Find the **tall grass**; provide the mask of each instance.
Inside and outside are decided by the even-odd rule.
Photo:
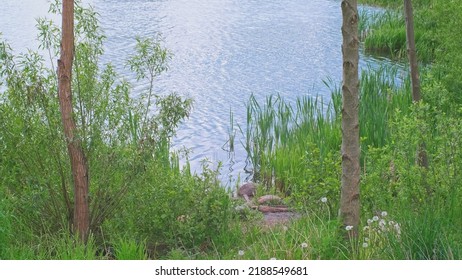
[[[341,89],[327,80],[326,85],[330,86],[332,93],[330,102],[325,103],[322,97],[315,97],[305,96],[297,98],[294,104],[287,102],[278,95],[269,96],[262,105],[252,96],[249,101],[247,108],[247,124],[245,148],[253,165],[254,180],[263,182],[266,186],[276,186],[280,192],[290,193],[295,186],[305,187],[308,182],[325,182],[321,176],[328,177],[325,172],[334,172],[339,162],[339,155],[341,140]],[[388,124],[396,111],[406,112],[411,102],[408,92],[409,83],[406,79],[402,80],[400,76],[399,68],[388,66],[377,69],[364,70],[361,75],[360,110],[360,125],[363,153],[369,146],[380,147],[386,145],[389,139],[390,130]],[[329,185],[334,185],[338,174],[334,173],[329,173],[333,178]],[[307,171],[319,170],[309,175]]]
[[[361,35],[364,40],[364,46],[366,51],[374,53],[385,54],[398,58],[402,58],[406,56],[406,36],[404,20],[402,13],[394,10],[387,10],[384,12],[361,13],[360,16]],[[420,34],[416,33],[416,38],[418,38]]]
[[[395,8],[402,7],[404,1],[400,0],[359,0],[358,3],[360,4],[367,5],[380,6],[380,7]],[[428,5],[432,3],[433,0],[416,0],[412,1],[414,6],[417,7],[428,7]]]
[[[11,226],[12,228],[11,219],[11,218],[8,207],[7,202],[3,197],[3,193],[1,187],[0,190],[0,195],[2,195],[2,199],[0,199],[0,260],[5,259],[7,254],[8,248],[7,244],[9,244],[12,237]]]
[[[114,243],[115,258],[118,260],[145,260],[148,258],[146,248],[146,242],[137,242],[126,237],[124,238],[118,238]]]
[[[396,59],[406,59],[407,53],[405,22],[403,12],[402,1],[399,1],[399,5],[386,1],[387,5],[378,3],[382,6],[388,7],[388,10],[371,12],[364,9],[360,11],[359,15],[360,19],[359,24],[359,30],[361,39],[364,43],[365,51],[374,54],[382,55]],[[434,15],[426,9],[416,9],[414,16],[414,28],[417,53],[420,60],[426,63],[430,62],[434,59],[435,47],[435,39],[431,29],[435,29],[435,24]],[[422,3],[429,1],[419,1],[417,6],[425,5]],[[367,2],[377,2],[375,1],[364,1]]]

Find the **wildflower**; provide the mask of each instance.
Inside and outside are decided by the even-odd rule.
[[[394,221],[390,221],[387,223],[391,226],[392,226],[396,223]]]
[[[368,243],[366,242],[365,241],[362,245],[363,248],[367,248],[368,247]]]
[[[244,255],[244,251],[243,250],[239,250],[238,253],[239,256],[243,256]]]
[[[344,228],[348,231],[349,231],[353,229],[353,228],[354,227],[349,225]]]
[[[368,225],[372,223],[374,221],[372,219],[368,219],[367,222]]]
[[[185,222],[187,217],[186,215],[181,215],[177,217],[177,221],[181,222]]]
[[[382,219],[379,221],[379,225],[382,229],[386,224],[386,223],[384,219]]]
[[[398,235],[400,235],[401,232],[400,227],[400,226],[397,222],[394,226],[395,230]]]
[[[366,238],[363,239],[367,242],[369,242],[370,239],[366,237]]]
[[[382,217],[385,217],[389,214],[385,211],[382,211],[381,214]]]
[[[303,248],[307,248],[308,246],[308,244],[306,243],[302,243],[301,246]]]
[[[322,203],[327,203],[327,198],[326,197],[322,197],[321,200]]]
[[[363,229],[363,231],[366,231],[370,229],[370,227],[369,226],[365,226]]]
[[[375,216],[371,219],[374,221],[378,221],[379,219],[379,217],[377,216]]]

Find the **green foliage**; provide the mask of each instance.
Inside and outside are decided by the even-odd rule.
[[[359,4],[370,5],[378,6],[382,7],[395,8],[402,7],[403,5],[403,1],[401,0],[359,0],[358,2]],[[415,7],[428,7],[431,3],[435,1],[436,0],[412,0],[414,8]]]
[[[360,32],[366,52],[388,56],[397,59],[403,59],[407,58],[406,32],[405,27],[405,20],[403,14],[403,3],[399,0],[399,5],[388,3],[392,8],[384,11],[370,12],[364,11],[360,13]],[[437,41],[432,30],[435,29],[435,15],[433,11],[423,4],[414,5],[414,7],[424,5],[422,9],[414,9],[414,28],[417,53],[419,60],[428,63],[435,59],[435,48]]]
[[[98,258],[97,248],[94,236],[90,235],[88,242],[85,244],[82,243],[74,236],[69,235],[69,228],[55,233],[42,234],[41,236],[32,236],[28,241],[21,240],[21,242],[12,242],[9,244],[7,254],[5,255],[5,259],[18,260],[94,260]]]
[[[96,259],[97,253],[97,248],[95,242],[94,237],[90,237],[86,244],[81,243],[76,236],[70,236],[67,231],[63,231],[62,234],[52,235],[48,238],[42,238],[46,243],[43,247],[46,251],[41,253],[43,259],[70,260],[92,260]]]
[[[112,66],[99,64],[104,35],[99,28],[96,13],[76,2],[76,53],[73,76],[74,110],[79,132],[90,167],[92,228],[93,234],[87,244],[82,244],[69,234],[72,212],[72,182],[56,94],[57,83],[53,63],[59,52],[60,29],[49,20],[38,19],[40,47],[47,51],[52,68],[47,67],[43,57],[32,51],[15,56],[7,43],[0,40],[0,203],[0,259],[145,259],[149,258],[194,259],[461,259],[462,193],[460,186],[462,179],[462,133],[460,83],[462,56],[460,52],[461,39],[453,34],[461,27],[461,7],[459,1],[414,0],[419,56],[433,64],[421,74],[423,102],[411,105],[409,82],[395,68],[369,69],[361,74],[360,119],[362,161],[361,204],[364,217],[359,239],[347,245],[340,237],[336,214],[340,181],[340,122],[341,96],[339,87],[332,87],[332,101],[327,105],[319,98],[299,98],[293,105],[274,95],[261,104],[253,96],[249,102],[245,147],[254,168],[254,179],[259,180],[264,190],[286,195],[285,200],[300,211],[300,216],[292,222],[271,228],[262,225],[260,215],[249,209],[241,215],[233,209],[237,205],[216,179],[219,169],[211,170],[205,161],[202,175],[191,175],[187,166],[180,169],[179,154],[170,154],[170,142],[180,121],[189,115],[191,101],[172,94],[155,93],[153,87],[156,77],[167,70],[171,56],[158,37],[151,39],[137,38],[136,52],[126,63],[146,88],[136,99],[132,97],[130,85],[119,79]],[[378,49],[383,48],[402,56],[404,24],[399,12],[386,12],[369,16],[361,25],[362,34]],[[428,170],[417,164],[417,151],[424,146],[430,163]],[[53,1],[50,12],[60,13],[60,1]],[[368,1],[368,3],[402,5],[399,1]],[[231,148],[235,134],[233,127],[229,131]]]
[[[146,245],[144,241],[139,243],[135,241],[128,238],[119,238],[113,243],[115,254],[115,258],[118,260],[147,260],[146,249]]]
[[[307,207],[311,209],[317,205],[322,197],[326,197],[331,201],[337,201],[341,169],[340,146],[341,142],[340,115],[340,105],[341,93],[339,87],[332,87],[332,101],[326,107],[320,99],[301,98],[296,101],[294,108],[278,96],[268,97],[264,105],[260,105],[255,98],[251,97],[248,108],[246,139],[246,149],[254,169],[254,180],[261,182],[269,187],[275,187],[278,191],[290,196],[290,200],[300,208]],[[411,101],[408,80],[400,81],[398,68],[389,66],[377,69],[370,68],[362,72],[360,83],[360,127],[363,158],[369,148],[381,147],[389,143],[391,135],[390,122],[395,118],[396,112],[408,112]],[[333,202],[330,207],[337,208]]]
[[[190,249],[201,246],[205,248],[211,245],[213,238],[225,232],[231,219],[231,205],[228,193],[219,184],[216,179],[216,173],[205,167],[202,177],[190,175],[160,168],[155,163],[145,169],[143,175],[133,179],[138,187],[127,194],[123,201],[122,207],[123,211],[118,212],[115,218],[107,223],[108,232],[127,232],[137,239],[146,239],[149,248],[185,248]],[[152,255],[156,255],[160,249],[153,249]]]
[[[402,73],[398,67],[392,66],[384,66],[377,69],[369,68],[361,72],[360,87],[360,130],[363,154],[368,147],[380,147],[386,145],[390,138],[390,122],[393,118],[397,110],[401,112],[408,112],[411,101],[411,95],[409,94],[410,84],[409,80],[401,77]]]
[[[7,201],[3,198],[5,197],[3,193],[2,193],[2,189],[0,189],[0,194],[2,194],[0,201],[0,260],[8,258],[7,256],[8,248],[7,244],[9,244],[12,239],[12,219],[8,206]]]
[[[296,109],[291,108],[291,104],[287,103],[278,96],[269,96],[263,106],[258,103],[255,98],[251,97],[247,110],[246,150],[254,169],[254,180],[261,181],[268,186],[276,185],[279,191],[287,193],[291,192],[290,179],[301,178],[299,173],[306,169],[313,161],[319,163],[320,168],[323,168],[325,157],[339,146],[340,132],[335,129],[338,122],[334,110],[337,110],[333,102],[327,108],[328,112],[324,115],[321,108],[322,100],[306,97],[296,100]]]
[[[293,222],[274,226],[275,227],[263,227],[258,224],[252,224],[248,223],[244,224],[244,232],[239,233],[236,242],[226,247],[218,247],[214,258],[226,259],[255,260],[266,260],[275,259],[282,260],[305,259],[309,260],[320,259],[343,259],[342,252],[338,247],[340,240],[337,234],[338,224],[334,221],[326,221],[311,214],[309,215],[304,215]]]
[[[185,177],[170,180],[180,184],[184,182],[193,186],[195,181],[187,174],[173,173],[180,165],[170,159],[170,142],[178,125],[189,113],[192,101],[182,98],[174,93],[161,96],[150,91],[136,99],[132,99],[129,84],[120,80],[111,65],[100,66],[99,58],[103,51],[102,47],[104,36],[98,25],[97,14],[91,9],[85,8],[76,2],[75,16],[76,20],[75,31],[76,45],[73,78],[74,116],[89,165],[90,185],[91,230],[99,235],[95,236],[100,243],[100,225],[122,205],[121,201],[127,193],[141,194],[157,187],[147,180],[155,175],[157,180],[164,183],[158,192],[169,193],[175,185],[167,185],[168,179],[174,176]],[[2,86],[0,93],[0,151],[2,155],[0,162],[0,185],[7,195],[18,227],[14,229],[19,244],[32,242],[42,235],[67,229],[72,222],[73,198],[72,182],[66,145],[63,137],[57,96],[57,78],[53,70],[45,67],[44,58],[32,51],[15,57],[6,42],[0,41],[0,79]],[[138,39],[138,53],[132,60],[132,69],[142,78],[143,73],[154,71],[152,75],[147,76],[151,85],[159,74],[166,69],[169,56],[156,39]],[[59,49],[59,29],[51,20],[39,19],[38,24],[41,47],[47,49],[52,66]],[[210,192],[209,200],[203,202],[215,211],[221,210],[213,201],[214,192]],[[59,1],[55,1],[50,7],[50,12],[59,12]],[[205,209],[196,214],[198,219],[209,214]],[[192,201],[187,191],[182,198]],[[171,214],[166,207],[163,212]],[[44,257],[53,257],[47,253]]]
[[[401,13],[390,11],[379,12],[366,15],[361,18],[361,21],[366,21],[368,26],[364,34],[365,39],[364,44],[366,51],[377,53],[387,53],[399,58],[406,57],[406,35],[404,19]],[[418,34],[416,34],[416,41],[418,41]]]
[[[429,33],[435,39],[435,62],[432,67],[433,78],[440,82],[444,89],[446,97],[449,103],[462,104],[462,100],[460,92],[462,85],[460,78],[462,71],[460,65],[462,65],[462,55],[460,51],[460,47],[462,43],[460,36],[455,36],[455,30],[462,28],[462,21],[460,16],[462,13],[462,8],[459,1],[436,1],[433,6],[427,17],[432,25],[432,29]],[[455,111],[451,112],[453,114],[455,113],[460,115],[459,108],[454,107]],[[440,20],[442,19],[452,19],[450,20]],[[437,89],[433,92],[436,92],[440,89]]]

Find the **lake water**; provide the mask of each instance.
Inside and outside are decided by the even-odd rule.
[[[235,156],[231,159],[223,147],[228,139],[230,109],[233,113],[235,122],[242,125],[246,123],[246,103],[250,95],[254,94],[258,100],[263,100],[267,95],[277,93],[289,101],[299,96],[324,96],[324,100],[329,100],[330,93],[322,81],[327,78],[339,83],[341,79],[342,64],[341,49],[341,12],[339,0],[124,0],[86,0],[100,15],[101,23],[107,37],[103,61],[113,63],[118,71],[135,85],[135,79],[124,66],[127,57],[134,52],[135,36],[153,36],[160,32],[164,38],[165,45],[174,55],[169,71],[158,78],[155,89],[160,93],[173,91],[194,99],[194,107],[190,118],[181,125],[174,141],[174,149],[185,147],[192,150],[189,157],[193,170],[200,170],[200,162],[204,159],[210,160],[215,167],[220,160],[223,164],[221,181],[233,185],[239,176],[243,180],[246,176],[244,170],[246,155],[239,141],[243,138],[237,133]],[[28,48],[34,49],[39,45],[35,40],[35,18],[47,15],[48,7],[46,0],[2,0],[0,15],[0,30],[16,52],[24,51]],[[391,62],[361,54],[361,65],[377,65]],[[134,95],[147,86],[136,84]]]

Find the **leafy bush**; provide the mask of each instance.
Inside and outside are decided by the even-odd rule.
[[[206,169],[204,174],[200,177],[187,174],[164,168],[155,163],[148,165],[143,174],[134,179],[135,188],[124,197],[121,207],[123,211],[117,212],[114,218],[107,222],[106,226],[107,232],[118,233],[124,233],[131,236],[137,240],[146,240],[152,256],[164,253],[170,248],[183,248],[187,249],[198,248],[207,249],[215,237],[226,232],[231,218],[231,202],[228,194],[215,179],[216,173]]]
[[[12,249],[9,247],[12,236],[11,219],[9,210],[7,207],[7,203],[4,198],[0,199],[0,245],[1,243],[0,250],[0,259],[4,259],[8,258],[7,256],[7,252]],[[0,189],[0,194],[2,194],[2,197],[6,197],[3,194],[2,189]]]
[[[170,142],[178,125],[189,113],[192,101],[173,93],[165,95],[154,93],[152,85],[156,77],[166,70],[170,56],[158,39],[137,39],[137,52],[127,64],[137,75],[140,82],[145,79],[151,85],[148,92],[140,94],[138,100],[131,97],[129,84],[119,79],[112,66],[108,64],[101,68],[99,58],[103,52],[102,47],[104,36],[99,27],[95,12],[81,6],[80,2],[76,2],[75,27],[76,49],[73,78],[74,110],[78,129],[89,165],[90,187],[91,227],[97,242],[102,242],[101,224],[115,213],[122,211],[136,222],[145,220],[132,228],[141,235],[147,233],[151,239],[168,239],[162,243],[176,244],[173,240],[185,240],[186,245],[202,242],[224,227],[227,214],[228,196],[212,178],[214,173],[202,178],[179,172],[179,164],[170,158]],[[57,81],[54,71],[45,66],[44,58],[34,51],[15,57],[6,42],[0,42],[0,80],[4,85],[0,94],[0,151],[2,155],[0,166],[0,185],[5,186],[18,223],[18,239],[25,243],[39,241],[41,236],[67,229],[72,222],[73,196],[71,173],[62,129],[57,97]],[[41,18],[38,22],[42,47],[49,51],[51,65],[58,54],[60,30],[50,21]],[[50,11],[59,13],[59,0],[51,4]],[[179,215],[188,215],[183,224],[175,220]],[[172,217],[177,223],[169,224]],[[117,236],[113,231],[107,234]],[[136,216],[141,211],[143,216]]]

